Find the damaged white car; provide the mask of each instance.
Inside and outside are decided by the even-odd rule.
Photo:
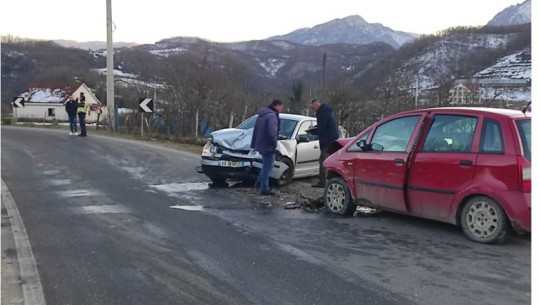
[[[225,184],[227,178],[232,178],[244,181],[255,181],[258,173],[262,166],[261,155],[250,147],[252,135],[257,117],[256,114],[234,128],[229,128],[212,132],[209,142],[204,146],[201,157],[201,165],[196,168],[199,173],[203,173],[216,184]],[[314,176],[318,175],[319,169],[318,161],[320,154],[318,136],[307,134],[306,130],[316,125],[316,118],[300,115],[280,113],[280,130],[274,167],[270,174],[271,183],[278,185],[284,185],[289,183],[295,178]]]

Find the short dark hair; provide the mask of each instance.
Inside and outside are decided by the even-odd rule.
[[[311,98],[310,104],[313,104],[317,102],[320,102],[318,98],[313,98],[312,100]]]
[[[271,106],[275,107],[276,106],[282,105],[282,101],[279,99],[274,99],[270,105]]]

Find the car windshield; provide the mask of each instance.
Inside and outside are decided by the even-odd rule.
[[[246,129],[254,128],[254,126],[256,122],[257,115],[253,116],[243,122],[239,124],[236,128],[239,129],[248,130]]]
[[[518,130],[521,140],[523,148],[524,155],[527,160],[531,161],[531,120],[518,120],[516,122]]]
[[[286,119],[280,118],[280,132],[279,134],[289,139],[291,138],[296,126],[298,122],[299,121],[288,119]],[[256,122],[257,116],[257,115],[251,117],[237,126],[236,128],[239,129],[248,130],[246,129],[254,128]]]

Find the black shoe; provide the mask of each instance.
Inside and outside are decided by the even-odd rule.
[[[87,135],[85,134],[80,134],[77,136],[82,137],[87,137]]]
[[[324,188],[325,186],[325,184],[319,183],[314,183],[316,184],[312,184],[311,187],[316,188]]]
[[[274,196],[276,195],[275,192],[271,191],[261,191],[260,194],[264,196]]]

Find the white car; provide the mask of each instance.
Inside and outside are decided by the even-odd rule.
[[[216,184],[225,184],[227,178],[251,181],[255,180],[262,166],[261,155],[250,147],[252,135],[257,117],[257,114],[243,122],[235,128],[228,128],[212,132],[210,139],[203,149],[201,156],[201,166],[197,166],[197,171],[206,175]],[[317,176],[319,171],[319,164],[318,160],[320,155],[318,136],[307,134],[306,130],[316,125],[316,118],[301,115],[280,113],[280,130],[274,167],[270,173],[271,183],[278,185],[284,185],[289,183],[295,178]]]

